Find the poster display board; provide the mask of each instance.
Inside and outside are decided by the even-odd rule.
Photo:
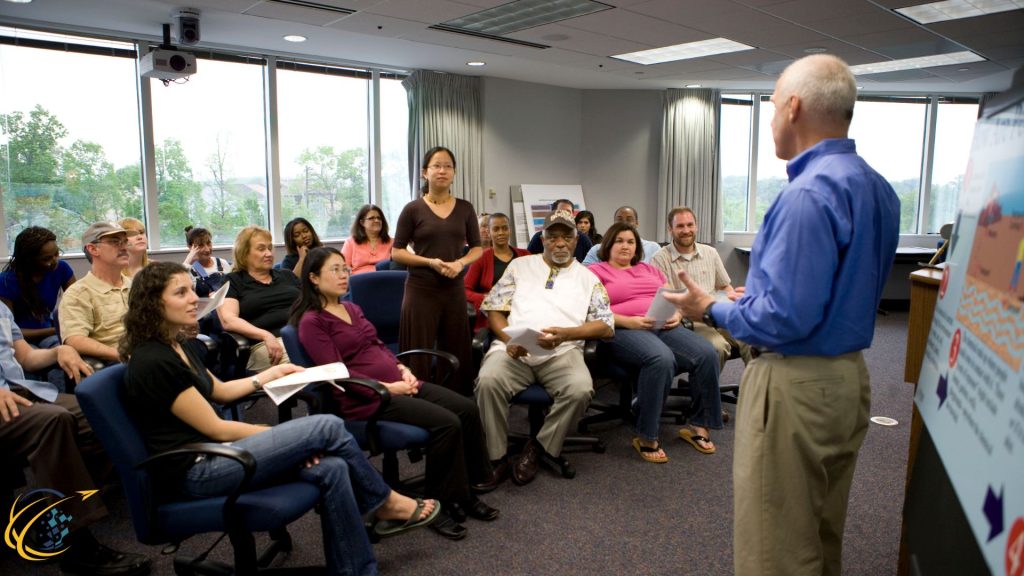
[[[1024,312],[1024,108],[1020,101],[977,122],[970,159],[960,196],[951,252],[942,278],[915,401],[943,463],[977,543],[992,573],[1019,576],[1024,572]]]
[[[540,230],[545,218],[550,211],[551,202],[562,198],[570,200],[574,203],[574,213],[586,208],[581,185],[547,185],[523,184],[512,187],[511,194],[516,246],[525,249],[532,235]]]

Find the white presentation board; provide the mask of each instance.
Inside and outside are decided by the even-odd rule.
[[[545,217],[550,211],[551,203],[559,199],[568,199],[574,203],[574,213],[586,208],[581,185],[549,185],[524,184],[512,187],[511,194],[516,246],[525,249],[532,235],[540,230]]]
[[[1024,314],[1024,283],[1021,278],[1024,261],[1024,101],[980,121],[976,125],[970,160],[960,195],[953,247],[944,270],[915,400],[984,557],[992,574],[1021,574],[1024,567]]]

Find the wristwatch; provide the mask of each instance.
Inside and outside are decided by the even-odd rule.
[[[251,379],[252,387],[253,385],[254,390],[258,390],[262,389],[262,384],[258,376],[253,376]]]
[[[705,308],[702,318],[703,323],[713,328],[717,328],[717,324],[712,314],[712,307],[716,304],[713,302]]]

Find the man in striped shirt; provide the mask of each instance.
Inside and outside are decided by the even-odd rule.
[[[678,276],[679,270],[684,270],[709,294],[718,293],[732,300],[737,300],[741,294],[736,292],[731,284],[731,280],[717,251],[713,246],[696,242],[698,227],[695,215],[689,207],[675,207],[668,214],[669,233],[673,242],[659,249],[653,256],[650,263],[662,271],[674,288],[685,288]],[[724,329],[710,327],[702,322],[694,321],[694,331],[709,341],[719,354],[720,370],[729,358],[734,348],[738,350],[745,364],[751,359],[749,346],[736,340]]]

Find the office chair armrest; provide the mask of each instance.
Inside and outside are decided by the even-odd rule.
[[[416,355],[430,355],[443,360],[447,361],[450,367],[450,371],[454,372],[458,370],[460,366],[460,362],[454,355],[444,351],[427,349],[413,349],[401,353],[395,356],[400,360],[405,357]]]
[[[171,456],[196,454],[201,455],[221,456],[238,462],[243,467],[243,476],[241,480],[225,500],[223,510],[225,525],[230,530],[241,526],[235,510],[235,504],[249,483],[256,470],[257,462],[250,452],[234,446],[216,443],[192,443],[151,456],[134,467],[137,468],[148,468],[151,464]],[[155,516],[155,507],[149,512]]]
[[[485,354],[493,339],[493,334],[489,328],[483,327],[474,334],[471,345],[473,352],[481,357]]]
[[[218,349],[218,345],[217,341],[213,338],[205,334],[199,333],[195,337],[195,339],[202,343],[206,347],[208,351],[212,352]]]
[[[600,341],[598,340],[584,340],[583,352],[585,364],[589,367],[596,365],[599,360],[597,352]]]
[[[371,454],[379,454],[381,451],[379,447],[380,442],[379,439],[378,422],[379,416],[385,407],[389,405],[392,396],[388,389],[382,384],[375,380],[359,378],[347,378],[334,380],[340,385],[347,388],[354,386],[358,386],[368,388],[378,395],[380,400],[376,410],[366,420],[366,434],[369,441],[369,450]]]
[[[106,362],[96,357],[90,356],[81,356],[82,360],[92,368],[94,372],[101,370],[110,364],[109,362]]]

